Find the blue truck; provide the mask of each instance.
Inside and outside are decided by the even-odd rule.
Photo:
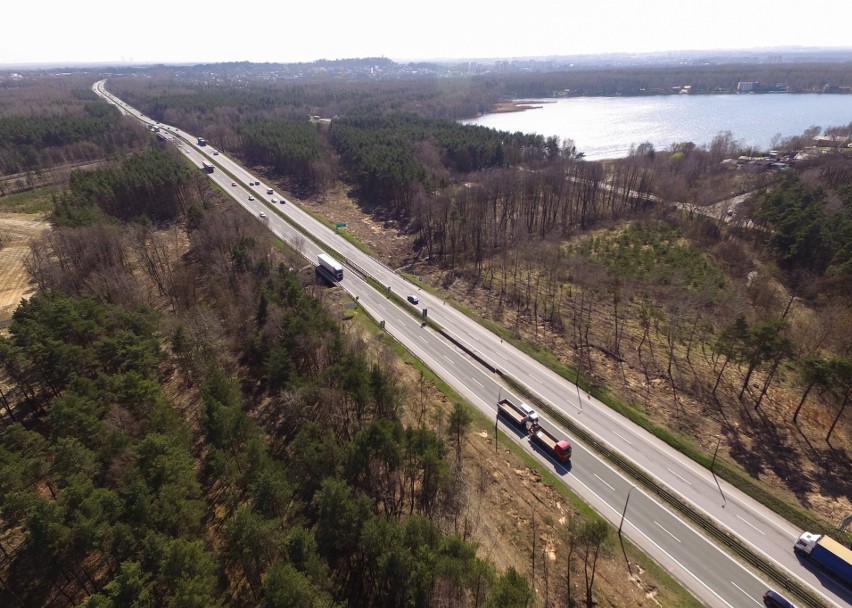
[[[826,571],[832,574],[839,580],[848,586],[852,587],[852,550],[827,536],[804,531],[794,545],[794,551],[798,554],[806,556]]]

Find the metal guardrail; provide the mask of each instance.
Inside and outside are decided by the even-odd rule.
[[[515,390],[541,410],[550,416],[576,437],[588,445],[647,489],[703,530],[711,537],[730,550],[744,561],[767,576],[808,608],[829,608],[797,581],[792,580],[782,571],[766,561],[741,542],[694,509],[688,503],[659,483],[648,473],[575,424],[565,415],[549,406],[514,379],[497,369],[496,373]]]

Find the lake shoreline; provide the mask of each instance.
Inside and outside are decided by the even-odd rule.
[[[505,98],[500,102],[505,110],[459,121],[463,124],[473,124],[511,133],[534,133],[546,137],[558,137],[562,142],[569,141],[590,160],[614,159],[628,156],[632,147],[648,141],[657,150],[666,150],[680,142],[691,142],[697,146],[709,146],[718,135],[729,137],[742,149],[771,150],[777,141],[800,135],[815,125],[822,128],[847,126],[852,120],[851,96],[841,94],[719,94],[715,95],[677,95],[537,98],[533,97]]]

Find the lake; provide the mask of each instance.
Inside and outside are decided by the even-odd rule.
[[[462,121],[466,124],[476,124],[512,132],[520,131],[574,140],[577,150],[585,153],[588,159],[617,158],[627,156],[631,145],[649,141],[659,150],[668,149],[672,143],[691,141],[700,146],[708,144],[722,131],[730,131],[735,139],[743,145],[768,151],[775,136],[788,137],[799,135],[814,124],[823,128],[852,124],[852,95],[830,94],[754,94],[748,95],[683,95],[640,97],[584,97],[538,100],[543,107],[519,112],[489,114],[475,119]]]

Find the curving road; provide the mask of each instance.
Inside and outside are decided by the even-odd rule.
[[[199,168],[203,159],[218,166],[210,177],[283,240],[312,262],[322,250],[315,240],[346,258],[347,273],[340,285],[358,299],[360,305],[376,319],[385,320],[385,329],[474,405],[490,416],[495,416],[497,399],[508,394],[498,375],[491,372],[445,338],[422,324],[411,312],[371,287],[360,275],[369,276],[398,294],[417,293],[420,299],[416,312],[426,307],[429,318],[490,366],[515,379],[532,393],[604,443],[652,475],[662,485],[747,544],[788,575],[806,585],[828,606],[852,606],[852,592],[793,555],[792,546],[800,531],[746,495],[720,480],[720,488],[708,471],[578,389],[571,384],[431,294],[420,290],[383,264],[363,253],[292,203],[272,205],[269,198],[282,199],[278,194],[266,195],[267,185],[244,186],[260,180],[224,154],[212,155],[212,148],[197,146],[195,137],[163,124],[161,128]],[[676,514],[637,487],[580,442],[573,440],[574,453],[570,470],[552,460],[505,424],[502,428],[510,439],[527,447],[545,465],[616,527],[623,521],[623,533],[665,567],[709,607],[762,606],[762,594],[771,585],[683,521]],[[155,123],[108,93],[100,80],[92,89],[124,112],[150,125]],[[551,430],[558,426],[544,421]],[[261,210],[268,217],[259,219]]]

